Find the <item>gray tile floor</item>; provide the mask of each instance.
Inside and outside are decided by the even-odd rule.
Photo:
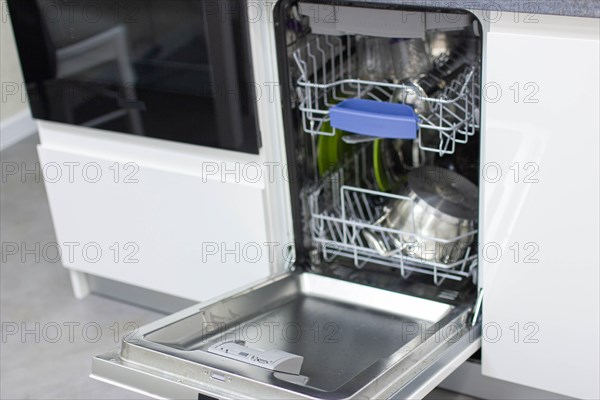
[[[1,292],[0,296],[2,335],[0,358],[0,399],[40,399],[44,398],[67,399],[126,399],[143,397],[90,379],[91,357],[118,345],[118,337],[129,322],[141,325],[156,319],[160,314],[93,295],[79,301],[73,297],[67,272],[59,262],[51,262],[54,254],[39,255],[44,247],[48,249],[56,242],[43,183],[33,175],[27,175],[23,180],[20,173],[8,175],[12,167],[31,170],[37,163],[35,148],[38,138],[32,137],[0,153],[2,165],[0,233],[2,245],[2,262],[0,270]],[[25,249],[35,249],[37,245],[40,250],[37,254],[26,254]],[[19,248],[16,254],[11,255],[15,245]]]
[[[0,153],[2,165],[0,231],[2,246],[2,261],[0,271],[0,317],[2,325],[2,339],[0,343],[0,399],[131,399],[144,397],[88,378],[92,356],[118,346],[120,336],[126,333],[131,326],[139,326],[161,317],[158,313],[91,294],[85,300],[76,300],[72,294],[67,272],[58,262],[52,262],[54,255],[50,254],[55,238],[44,186],[39,176],[21,174],[25,167],[30,171],[38,162],[35,150],[38,139],[35,135]],[[427,400],[470,400],[464,396],[436,389],[428,396]],[[17,174],[11,174],[15,167]]]

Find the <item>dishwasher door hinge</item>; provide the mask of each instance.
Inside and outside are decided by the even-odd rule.
[[[285,251],[284,252],[284,258],[285,262],[284,266],[284,270],[290,271],[294,271],[295,269],[295,261],[296,259],[295,248],[293,244],[289,244],[291,245],[287,246]]]
[[[475,305],[472,314],[471,325],[472,327],[476,325],[478,321],[481,310],[484,292],[483,288],[481,288],[478,293]]]

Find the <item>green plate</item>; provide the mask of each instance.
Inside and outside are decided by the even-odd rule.
[[[388,192],[397,190],[403,182],[402,175],[397,173],[398,165],[398,158],[392,145],[393,140],[387,139],[378,139],[373,142],[373,169],[376,183],[379,190],[382,191]]]
[[[350,146],[343,141],[342,138],[347,133],[338,129],[333,136],[322,135],[318,137],[317,146],[317,160],[319,175],[322,176],[330,170],[336,168],[350,149]],[[321,132],[332,132],[333,129],[328,121],[324,121],[321,127]]]

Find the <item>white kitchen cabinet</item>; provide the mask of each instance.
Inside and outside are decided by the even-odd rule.
[[[599,370],[600,277],[599,272],[599,122],[600,96],[599,25],[597,19],[558,17],[535,15],[535,23],[523,23],[523,16],[511,14],[489,25],[490,31],[486,38],[484,127],[482,133],[482,230],[481,238],[484,279],[482,371],[484,375],[578,398],[596,399],[600,397],[598,382]]]
[[[41,142],[39,153],[44,172],[55,173],[54,163],[64,176],[57,182],[45,179],[56,234],[62,249],[62,262],[70,271],[75,295],[82,298],[89,293],[88,275],[97,276],[196,301],[202,301],[263,278],[284,265],[288,258],[288,245],[291,241],[291,213],[288,205],[289,197],[280,114],[272,112],[273,104],[280,104],[279,92],[274,89],[277,73],[276,64],[263,56],[272,46],[270,25],[249,24],[248,30],[253,42],[261,45],[251,47],[254,80],[258,94],[255,101],[261,145],[258,154],[229,151],[95,129],[41,120],[37,120]],[[92,257],[97,242],[104,253],[98,262],[90,262],[81,254],[83,246],[92,243],[87,249]],[[94,173],[94,164],[98,164],[103,176],[99,183],[89,183],[82,175],[82,169],[87,166],[89,175]],[[73,259],[69,259],[69,242],[78,243]],[[125,256],[139,259],[139,263],[124,263]],[[69,167],[75,174],[75,182],[68,182]],[[128,300],[139,301],[133,294]],[[132,179],[140,182],[125,183]]]
[[[283,244],[265,245],[269,240],[266,212],[264,176],[257,180],[246,171],[245,179],[242,170],[247,165],[258,166],[252,156],[235,153],[235,159],[227,152],[193,147],[177,144],[166,143],[89,130],[42,122],[39,153],[58,243],[61,247],[63,265],[70,269],[197,301],[204,300],[268,276],[275,257],[280,257]],[[224,175],[225,170],[235,172]]]

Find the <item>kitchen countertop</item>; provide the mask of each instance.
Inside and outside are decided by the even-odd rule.
[[[355,3],[366,2],[388,4],[395,4],[419,6],[430,6],[448,8],[455,8],[473,10],[489,10],[491,13],[501,11],[516,12],[538,14],[600,18],[600,0],[536,0],[532,1],[528,0],[348,0]]]

